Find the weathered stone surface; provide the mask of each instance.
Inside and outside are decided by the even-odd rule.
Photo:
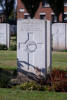
[[[52,25],[52,29],[53,41],[53,50],[62,50],[67,49],[67,24],[63,23],[56,23]]]
[[[0,44],[4,44],[5,45],[9,48],[10,40],[10,35],[9,24],[1,23],[0,26]]]
[[[36,21],[36,19],[32,20],[32,19],[25,20],[21,19],[23,20],[18,20],[17,25],[17,54],[18,64],[18,68],[30,73],[33,73],[34,75],[41,76],[41,75],[45,76],[47,73],[48,68],[49,70],[50,72],[51,66],[51,48],[50,50],[51,44],[51,33],[50,22],[48,21],[41,20],[37,19]]]

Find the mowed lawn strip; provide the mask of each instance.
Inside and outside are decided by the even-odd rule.
[[[16,69],[17,67],[17,52],[15,51],[0,51],[0,68],[5,68],[12,69]],[[67,70],[67,52],[53,52],[52,55],[52,67],[53,69],[56,68],[64,70]]]
[[[0,51],[0,60],[16,60],[16,51],[10,51],[6,50],[8,51]]]
[[[52,63],[53,69],[56,68],[63,70],[67,70],[67,52],[53,52],[52,55]]]
[[[52,92],[48,92],[34,91],[24,91],[12,89],[0,89],[0,100],[67,100],[67,93],[60,93]]]
[[[0,51],[0,68],[2,68],[13,69],[17,68],[17,63],[16,59],[17,59],[16,55],[16,51]]]
[[[63,93],[49,92],[43,91],[45,92],[37,91],[24,91],[16,89],[4,89],[0,88],[0,100],[67,100],[67,93]],[[0,68],[11,69],[9,70],[14,69],[18,68],[17,67],[17,63],[15,62],[17,62],[16,58],[17,56],[16,55],[16,51],[0,51]],[[65,52],[53,52],[52,58],[53,64],[53,68],[57,68],[65,70],[67,69],[67,53]]]

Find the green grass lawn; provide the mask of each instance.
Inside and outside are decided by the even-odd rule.
[[[58,68],[63,70],[67,70],[67,52],[53,52],[52,57],[52,64],[53,68]]]
[[[16,69],[17,67],[17,63],[16,58],[17,60],[16,55],[16,51],[0,51],[0,68],[5,68],[12,69]],[[59,68],[60,69],[67,70],[67,52],[53,52],[52,57],[52,65],[53,67],[51,68]]]
[[[38,91],[40,92],[36,91],[24,91],[12,89],[0,89],[0,100],[67,100],[67,94],[66,93],[62,93],[50,92],[42,92]]]
[[[0,51],[0,68],[5,68],[12,69],[16,69],[17,68],[17,64],[16,59],[17,59],[16,56],[16,51]]]
[[[23,91],[15,89],[0,89],[0,100],[67,100],[67,94],[66,93],[62,93],[50,92],[45,92],[31,91]],[[0,68],[8,69],[13,70],[11,69],[16,69],[17,68],[16,57],[16,51],[0,51]],[[53,64],[52,62],[52,64],[53,68],[57,68],[65,70],[67,69],[67,52],[53,52],[52,59]]]

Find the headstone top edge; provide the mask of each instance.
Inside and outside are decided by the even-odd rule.
[[[19,19],[16,21],[49,21],[50,23],[50,20],[40,19]]]
[[[0,25],[9,25],[11,24],[5,23],[0,23]]]
[[[53,25],[65,25],[67,23],[53,23]]]
[[[46,22],[51,23],[51,21],[47,20],[35,19],[19,19],[17,20],[17,24],[20,23],[28,23],[26,24],[31,23],[35,23],[33,24],[38,23],[44,23],[45,25]]]

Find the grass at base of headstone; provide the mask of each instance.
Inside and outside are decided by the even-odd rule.
[[[63,70],[67,70],[67,52],[53,52],[52,58],[52,62],[53,70],[55,68]]]
[[[59,52],[67,52],[67,49],[63,50],[59,50]]]
[[[45,92],[37,91],[23,91],[15,89],[1,89],[0,87],[0,100],[66,100],[67,98],[67,93],[61,93],[51,92],[47,92],[43,91]]]
[[[7,66],[3,65],[5,66],[0,66],[0,68],[10,70],[16,70],[17,68],[17,66]]]

